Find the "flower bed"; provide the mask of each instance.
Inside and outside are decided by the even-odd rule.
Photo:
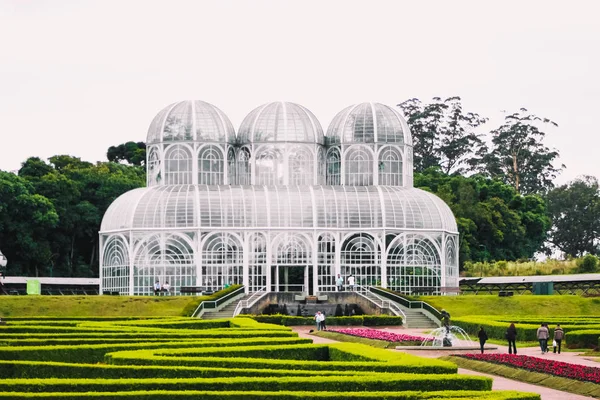
[[[379,340],[390,342],[398,343],[405,342],[417,342],[421,343],[424,341],[430,341],[433,339],[429,338],[403,334],[398,334],[379,330],[371,329],[367,329],[357,328],[355,329],[350,329],[328,330],[331,332],[341,333],[353,336]]]
[[[474,360],[482,361],[524,369],[536,372],[539,372],[561,377],[596,383],[600,383],[600,368],[595,367],[591,367],[528,356],[504,354],[465,354],[456,356]]]

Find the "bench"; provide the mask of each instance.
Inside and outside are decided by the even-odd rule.
[[[214,291],[210,289],[203,287],[185,286],[181,286],[183,287],[180,287],[180,293],[195,293],[203,295],[210,295],[214,293]]]
[[[509,297],[514,295],[514,292],[512,291],[499,291],[498,294],[499,297]]]

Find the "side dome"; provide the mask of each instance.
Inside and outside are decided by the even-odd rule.
[[[408,125],[404,117],[395,109],[386,105],[378,103],[363,103],[347,107],[336,115],[329,126],[326,137],[329,144],[381,143],[391,143],[412,146],[412,139]]]
[[[199,100],[186,100],[169,105],[158,113],[151,123],[147,135],[147,145],[163,142],[184,141],[194,141],[228,143],[235,143],[235,131],[228,117],[219,109],[213,105]]]
[[[288,102],[273,102],[258,107],[249,113],[242,122],[238,131],[238,139],[241,144],[251,143],[282,142],[313,143],[324,144],[324,137],[323,130],[319,122],[312,112],[300,105]]]

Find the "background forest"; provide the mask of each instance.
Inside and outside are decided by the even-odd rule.
[[[600,250],[600,193],[597,177],[584,176],[556,188],[553,181],[565,166],[558,163],[559,151],[544,146],[545,128],[557,124],[550,119],[536,116],[524,108],[506,115],[502,124],[489,132],[482,133],[487,118],[463,109],[460,96],[445,99],[435,98],[428,102],[410,99],[398,104],[408,121],[413,136],[415,173],[414,186],[435,193],[450,206],[456,218],[460,234],[460,265],[463,272],[470,275],[515,275],[514,261],[527,262],[528,267],[521,270],[529,274],[581,272],[595,272],[598,268],[597,254]],[[17,173],[0,171],[0,248],[9,260],[6,275],[82,277],[98,277],[98,233],[103,214],[114,199],[126,191],[145,185],[145,143],[128,142],[108,149],[106,162],[91,163],[74,156],[58,155],[45,161],[35,157],[25,160]],[[569,260],[580,256],[580,260],[561,264],[551,261],[542,267],[531,261],[538,255],[557,256]]]

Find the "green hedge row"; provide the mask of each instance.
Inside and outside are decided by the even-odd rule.
[[[540,400],[540,395],[533,393],[526,393],[510,391],[435,391],[425,392],[419,391],[387,392],[378,391],[366,392],[352,392],[298,391],[293,392],[289,391],[231,391],[223,392],[201,391],[144,391],[138,392],[86,393],[0,393],[0,399],[6,400],[27,399],[98,400],[163,400],[167,399],[186,400],[195,400],[199,399],[214,400],[301,400],[309,399],[324,400],[354,399],[365,400],[501,400]]]
[[[237,376],[266,377],[279,376],[352,375],[377,374],[373,372],[332,370],[328,371],[323,370],[319,371],[290,369],[282,370],[271,369],[213,368],[171,366],[123,365],[89,364],[78,364],[54,362],[28,361],[0,361],[0,379],[38,378],[43,379],[51,378],[74,379],[94,379],[100,377],[107,379],[129,378],[133,379],[154,378],[211,378]]]
[[[571,331],[564,337],[568,339],[567,343],[569,348],[589,348],[594,347],[599,345],[600,337],[600,329],[586,329],[580,330]]]
[[[441,360],[427,359],[399,352],[392,352],[382,349],[375,349],[365,345],[354,343],[337,343],[328,345],[329,351],[328,362],[310,360],[284,359],[273,359],[273,354],[266,351],[260,354],[260,349],[255,349],[257,355],[261,355],[266,358],[216,357],[212,354],[194,348],[190,349],[174,349],[166,351],[162,349],[128,351],[124,351],[107,354],[104,361],[108,364],[121,365],[187,366],[233,369],[245,368],[252,369],[302,370],[319,371],[323,370],[388,372],[395,373],[408,372],[424,374],[440,374],[457,373],[457,368],[455,364]],[[231,350],[233,354],[237,349],[232,347]],[[317,348],[324,346],[313,346]]]
[[[103,392],[126,391],[168,390],[237,391],[304,391],[310,386],[315,391],[397,391],[412,390],[431,391],[454,390],[491,390],[492,379],[488,377],[459,375],[403,374],[379,374],[377,375],[347,376],[276,377],[244,377],[177,379],[177,380],[163,378],[147,379],[12,379],[0,380],[0,392],[14,391],[23,392]]]
[[[402,317],[383,315],[364,315],[360,316],[327,317],[325,323],[329,326],[388,326],[392,325],[401,326],[403,323]],[[241,317],[251,318],[259,322],[288,326],[315,325],[315,321],[313,317],[302,317],[276,314],[274,315],[244,315]]]
[[[218,339],[190,341],[166,342],[155,343],[149,342],[136,342],[117,344],[106,344],[74,346],[70,345],[56,346],[0,347],[0,360],[22,360],[82,363],[94,363],[103,361],[106,353],[128,350],[155,348],[171,349],[222,346],[241,346],[253,344],[271,344],[275,343],[284,344],[312,343],[311,339],[304,339],[296,337],[266,337],[262,335],[254,338],[226,339]]]

